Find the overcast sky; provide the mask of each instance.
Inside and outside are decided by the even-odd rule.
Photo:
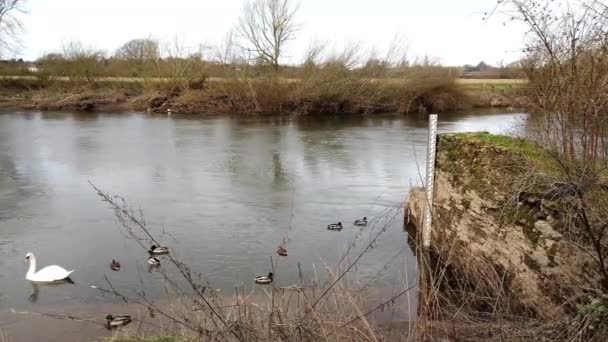
[[[473,64],[483,60],[492,64],[517,60],[522,43],[522,27],[511,24],[504,26],[500,18],[496,17],[486,23],[482,20],[484,12],[492,9],[494,1],[477,0],[301,0],[297,18],[300,28],[295,40],[288,45],[287,61],[296,63],[301,61],[302,52],[312,40],[327,40],[335,43],[338,47],[346,42],[357,42],[369,49],[374,46],[383,50],[397,33],[407,41],[411,56],[429,55],[438,58],[441,63],[451,65]],[[173,40],[177,37],[186,46],[194,48],[200,44],[217,44],[238,21],[245,0],[27,0],[28,13],[24,18],[25,31],[23,37],[24,48],[20,56],[27,59],[35,59],[44,53],[58,51],[64,43],[73,40],[80,40],[88,46],[112,52],[124,42],[132,38],[151,37],[162,40]]]

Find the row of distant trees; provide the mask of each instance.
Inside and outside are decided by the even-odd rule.
[[[295,36],[298,26],[295,21],[298,5],[291,0],[251,0],[244,5],[239,22],[218,51],[217,56],[223,62],[232,61],[238,57],[243,58],[246,50],[248,60],[252,60],[278,70],[280,61],[285,51],[286,44]],[[22,24],[19,18],[19,14],[24,12],[24,6],[25,0],[0,0],[0,49],[14,51],[19,44],[19,34]],[[129,60],[137,68],[141,70],[146,61],[159,59],[161,55],[158,42],[152,39],[135,39],[128,42],[116,51],[114,58]],[[64,48],[63,57],[69,59],[85,57],[89,58],[94,57],[101,58],[102,54],[97,51],[90,51],[83,49],[74,50],[75,47],[83,47],[71,44]],[[59,59],[59,54],[45,55],[46,59]],[[88,56],[82,56],[85,52]]]
[[[166,76],[175,72],[166,69],[179,69],[189,70],[194,65],[205,63],[233,66],[234,70],[252,65],[269,70],[289,69],[291,67],[281,66],[288,42],[295,38],[299,27],[296,17],[299,6],[292,0],[251,0],[245,4],[238,22],[221,43],[216,46],[201,45],[195,52],[176,41],[170,44],[161,44],[158,40],[151,38],[132,39],[120,47],[110,56],[104,51],[88,47],[80,42],[71,42],[66,44],[61,52],[51,53],[41,57],[37,62],[39,68],[49,73],[66,75],[75,74],[87,76],[102,75],[143,76],[149,75]],[[305,52],[301,65],[305,68],[313,68],[321,65],[327,67],[364,70],[365,76],[378,77],[386,76],[387,70],[397,71],[412,66],[435,66],[439,64],[433,58],[425,57],[409,60],[406,41],[397,35],[382,54],[378,49],[364,50],[359,43],[351,43],[339,50],[331,49],[329,42],[313,41]],[[0,48],[7,50],[13,49],[18,42],[18,31],[22,27],[17,15],[24,12],[24,0],[0,0]],[[464,71],[473,71],[473,67],[465,66]],[[169,63],[172,67],[166,68]],[[477,66],[482,67],[483,62]]]
[[[497,79],[527,78],[519,62],[514,62],[507,65],[492,66],[481,60],[477,65],[471,65],[467,64],[462,67],[463,73],[463,77],[468,78]]]
[[[440,67],[436,61],[427,57],[410,60],[400,53],[394,53],[402,47],[398,41],[394,48],[389,49],[389,53],[381,54],[376,50],[364,50],[359,44],[351,44],[340,50],[322,54],[326,46],[313,45],[312,50],[300,64],[283,65],[277,66],[226,49],[224,43],[218,47],[203,47],[194,52],[185,48],[178,42],[171,44],[163,44],[156,40],[148,38],[130,40],[109,56],[106,52],[88,47],[79,42],[71,42],[65,45],[61,53],[48,53],[35,62],[39,75],[49,75],[83,77],[115,76],[128,77],[171,77],[187,73],[191,74],[202,73],[213,77],[265,75],[278,70],[283,77],[298,77],[320,69],[369,77],[387,77],[396,76],[419,68]],[[459,73],[454,67],[454,77]]]

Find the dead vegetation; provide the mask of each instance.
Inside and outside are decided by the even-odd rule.
[[[326,267],[326,275],[318,275],[313,279],[307,279],[302,276],[293,285],[282,287],[275,285],[276,281],[269,285],[261,285],[263,296],[255,296],[243,287],[235,287],[233,295],[219,296],[209,280],[203,280],[200,275],[178,259],[179,252],[174,250],[163,258],[164,266],[157,270],[167,284],[170,295],[170,305],[164,305],[142,293],[128,295],[128,289],[118,288],[109,282],[94,287],[103,294],[114,296],[144,312],[151,312],[157,318],[135,317],[133,325],[117,331],[112,340],[117,341],[147,341],[145,335],[166,336],[175,341],[403,341],[414,339],[410,329],[397,328],[376,324],[373,317],[380,312],[393,316],[402,310],[408,310],[406,296],[416,289],[416,281],[406,281],[400,286],[393,288],[390,295],[377,301],[370,301],[370,295],[374,290],[367,284],[358,284],[350,279],[358,264],[375,244],[396,217],[400,216],[401,209],[389,209],[381,216],[371,221],[364,234],[359,234],[337,265]],[[140,212],[133,211],[121,197],[107,194],[93,186],[102,200],[114,211],[122,227],[124,235],[133,243],[141,246],[144,254],[150,244],[158,242]],[[280,279],[280,258],[270,257],[270,269],[275,273],[275,277]],[[362,235],[369,236],[369,241],[357,241]]]
[[[442,135],[438,150],[432,250],[428,253],[418,248],[422,268],[429,270],[423,276],[419,313],[426,322],[424,333],[429,338],[457,336],[466,340],[538,340],[542,341],[603,340],[607,332],[598,321],[603,316],[602,273],[592,240],[585,233],[585,227],[580,215],[581,204],[570,185],[560,182],[561,169],[550,153],[531,143],[516,139],[485,134]],[[418,227],[425,201],[424,192],[414,192],[408,204]],[[607,191],[597,188],[587,194],[604,201],[608,198]]]
[[[281,78],[272,75],[249,78],[234,77],[217,80],[208,80],[203,74],[198,78],[186,78],[182,76],[196,74],[189,71],[192,66],[175,63],[175,73],[181,76],[158,79],[144,79],[140,81],[106,81],[78,79],[78,81],[52,80],[2,80],[0,86],[0,104],[5,108],[13,108],[67,110],[127,110],[165,112],[169,109],[177,113],[216,114],[226,113],[247,114],[300,114],[323,113],[363,113],[396,112],[404,113],[432,111],[439,112],[459,108],[465,108],[470,105],[469,99],[455,84],[450,72],[440,68],[423,68],[415,69],[398,79],[368,79],[357,77],[341,70],[331,69],[318,69],[308,72],[303,78],[295,80]]]
[[[431,251],[420,251],[427,274],[423,278],[420,314],[430,321],[429,327],[439,326],[441,335],[450,336],[450,322],[455,321],[451,330],[454,337],[463,322],[483,322],[473,340],[604,341],[608,333],[604,323],[608,282],[608,231],[606,170],[608,160],[607,127],[608,99],[607,6],[601,1],[582,1],[576,4],[559,1],[505,0],[498,3],[491,16],[505,16],[507,21],[522,21],[528,28],[523,66],[528,78],[529,106],[532,116],[525,126],[526,142],[484,134],[444,139],[443,155],[438,161],[438,193],[434,207],[437,225],[433,232],[435,245]],[[420,212],[425,200],[414,195],[411,211]]]
[[[608,250],[608,217],[605,210],[606,170],[608,163],[608,65],[608,7],[604,2],[592,0],[581,2],[575,6],[560,6],[560,2],[547,4],[536,1],[503,1],[498,8],[515,20],[521,20],[527,24],[530,31],[526,48],[527,56],[523,67],[530,78],[530,105],[533,115],[528,137],[544,148],[558,165],[556,178],[549,189],[544,190],[555,198],[569,197],[570,204],[562,203],[568,219],[567,229],[575,234],[580,235],[581,241],[592,246],[598,270],[602,276],[602,287],[608,290],[608,266],[605,261]]]

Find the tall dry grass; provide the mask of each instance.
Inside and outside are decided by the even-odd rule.
[[[466,105],[467,99],[454,84],[455,77],[446,69],[424,68],[413,70],[400,78],[382,79],[370,79],[358,77],[342,69],[333,67],[311,69],[299,79],[287,79],[271,75],[248,78],[236,77],[226,78],[216,82],[208,82],[200,89],[186,88],[175,97],[171,104],[177,111],[190,112],[209,112],[266,113],[290,113],[299,114],[322,113],[362,113],[395,112],[405,113],[424,111],[443,111]]]
[[[2,101],[20,107],[32,106],[37,109],[78,110],[84,106],[83,101],[90,104],[89,110],[148,110],[154,112],[164,112],[169,109],[177,113],[217,114],[222,113],[265,114],[359,113],[397,112],[401,113],[422,112],[439,112],[468,106],[469,99],[454,82],[454,78],[449,70],[430,68],[415,69],[400,78],[382,79],[370,79],[358,77],[349,73],[331,68],[315,69],[299,79],[287,79],[273,75],[250,77],[228,77],[220,79],[208,79],[196,65],[181,61],[173,65],[176,77],[132,79],[66,79],[50,78],[38,80],[6,79],[0,81],[0,96],[3,89],[8,97]],[[14,96],[15,92],[20,93],[19,97]]]

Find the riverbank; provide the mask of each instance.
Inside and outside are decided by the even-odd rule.
[[[437,150],[434,207],[434,225],[429,259],[431,264],[421,300],[422,315],[432,321],[437,331],[444,331],[446,335],[465,335],[486,340],[508,340],[540,338],[553,341],[571,340],[574,335],[585,340],[604,340],[608,334],[605,310],[608,306],[608,297],[602,288],[601,274],[591,241],[587,238],[572,204],[577,202],[576,194],[566,188],[572,184],[563,180],[559,163],[548,153],[531,143],[515,138],[479,133],[475,134],[448,134],[440,136]],[[408,206],[414,226],[421,227],[426,200],[423,189],[412,190]],[[590,198],[602,204],[608,197],[600,187],[585,190]]]
[[[165,113],[169,110],[175,113],[198,114],[279,114],[388,113],[441,112],[477,108],[500,107],[517,107],[522,97],[520,93],[525,84],[516,80],[498,83],[487,80],[468,82],[459,81],[444,73],[435,71],[415,73],[401,79],[364,79],[343,75],[321,74],[298,80],[264,77],[248,79],[239,78],[205,79],[184,81],[173,79],[105,79],[85,80],[25,78],[0,78],[0,110],[102,111],[107,112],[142,111]]]

